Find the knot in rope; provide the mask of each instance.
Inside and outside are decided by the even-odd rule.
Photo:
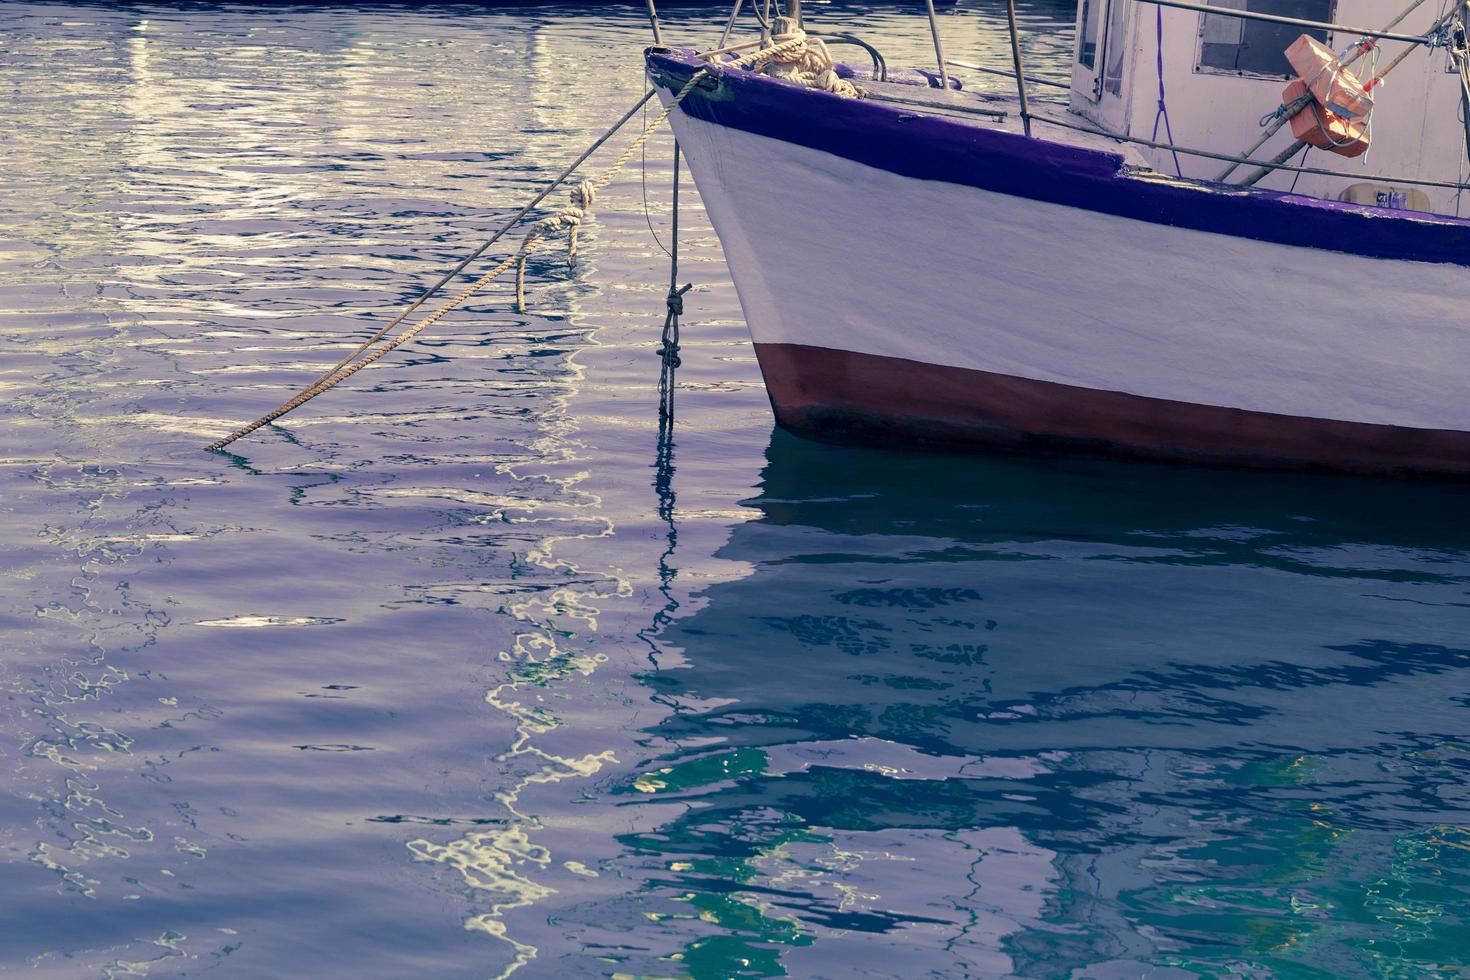
[[[573,188],[569,195],[572,206],[585,209],[590,208],[594,201],[597,193],[597,188],[592,181],[584,179]]]
[[[564,230],[568,231],[567,260],[569,270],[575,266],[578,250],[578,235],[580,227],[589,212],[597,194],[597,185],[589,180],[583,180],[570,190],[568,205],[536,223],[525,238],[515,257],[516,291],[516,308],[519,313],[525,313],[524,290],[525,267],[531,250],[538,241],[547,236]]]
[[[692,288],[692,283],[676,288],[672,284],[666,296],[666,313],[661,344],[656,353],[664,363],[665,372],[681,366],[679,334],[679,318],[684,312],[684,294]],[[662,391],[666,379],[661,379],[660,385]]]
[[[848,98],[858,98],[863,94],[861,89],[836,74],[834,62],[824,42],[818,38],[810,37],[799,25],[794,17],[776,17],[773,24],[772,35],[773,46],[765,51],[760,70],[767,75]]]
[[[818,73],[813,81],[813,87],[835,94],[846,97],[857,97],[860,93],[856,86],[837,75],[833,69],[827,68]]]

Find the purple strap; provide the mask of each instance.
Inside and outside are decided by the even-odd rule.
[[[1156,6],[1157,48],[1157,69],[1159,88],[1156,116],[1151,141],[1158,142],[1159,124],[1162,120],[1167,141],[1170,144],[1177,175],[1182,177],[1182,168],[1177,151],[1172,149],[1174,143],[1165,100],[1164,65],[1162,47],[1162,6]]]

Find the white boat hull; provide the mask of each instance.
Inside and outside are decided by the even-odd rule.
[[[1087,450],[1224,463],[1379,471],[1470,473],[1470,401],[1460,393],[1470,362],[1470,271],[1459,265],[1366,256],[1180,227],[905,174],[679,112],[671,120],[727,257],[781,425],[815,436],[983,443],[1039,449]]]

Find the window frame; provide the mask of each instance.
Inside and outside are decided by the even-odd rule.
[[[1109,14],[1114,3],[1122,3],[1128,0],[1079,0],[1077,7],[1076,46],[1073,62],[1074,81],[1073,90],[1081,94],[1090,102],[1099,102],[1102,93],[1103,75],[1108,43]],[[1088,12],[1096,11],[1097,28],[1093,46],[1093,62],[1090,66],[1082,60]],[[1087,82],[1086,90],[1079,89],[1075,82],[1079,77]]]
[[[1207,20],[1211,15],[1203,12],[1198,15],[1193,73],[1229,77],[1259,79],[1278,82],[1289,81],[1294,77],[1289,71],[1281,73],[1267,73],[1243,69],[1222,68],[1204,63],[1206,26]],[[1319,19],[1327,23],[1334,23],[1339,0],[1325,0],[1327,7],[1326,15]],[[1324,36],[1318,39],[1327,46],[1335,49],[1332,32],[1324,32]],[[1245,0],[1245,9],[1249,10],[1250,0]],[[1241,23],[1248,24],[1252,22],[1242,20]],[[1315,36],[1315,32],[1303,31]],[[1212,0],[1201,0],[1208,4]]]
[[[1133,37],[1133,8],[1137,5],[1126,0],[1113,0],[1113,6],[1103,12],[1109,17],[1103,27],[1105,42],[1097,73],[1099,92],[1099,98],[1104,94],[1122,99],[1126,79],[1131,67],[1124,61],[1128,53],[1126,41]],[[1110,77],[1109,70],[1116,67],[1116,75]]]

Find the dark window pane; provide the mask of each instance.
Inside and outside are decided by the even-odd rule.
[[[1099,9],[1104,0],[1081,0],[1081,37],[1078,49],[1078,63],[1090,69],[1095,68],[1100,24]]]
[[[1106,92],[1115,95],[1121,94],[1124,55],[1127,48],[1128,28],[1128,19],[1134,5],[1124,0],[1118,0],[1112,6],[1106,35],[1110,39],[1105,56],[1104,85]]]
[[[1267,75],[1290,77],[1293,73],[1283,53],[1303,32],[1325,43],[1326,33],[1287,25],[1247,20],[1221,15],[1204,15],[1200,67]],[[1212,6],[1318,21],[1329,21],[1332,13],[1333,0],[1212,0]]]

